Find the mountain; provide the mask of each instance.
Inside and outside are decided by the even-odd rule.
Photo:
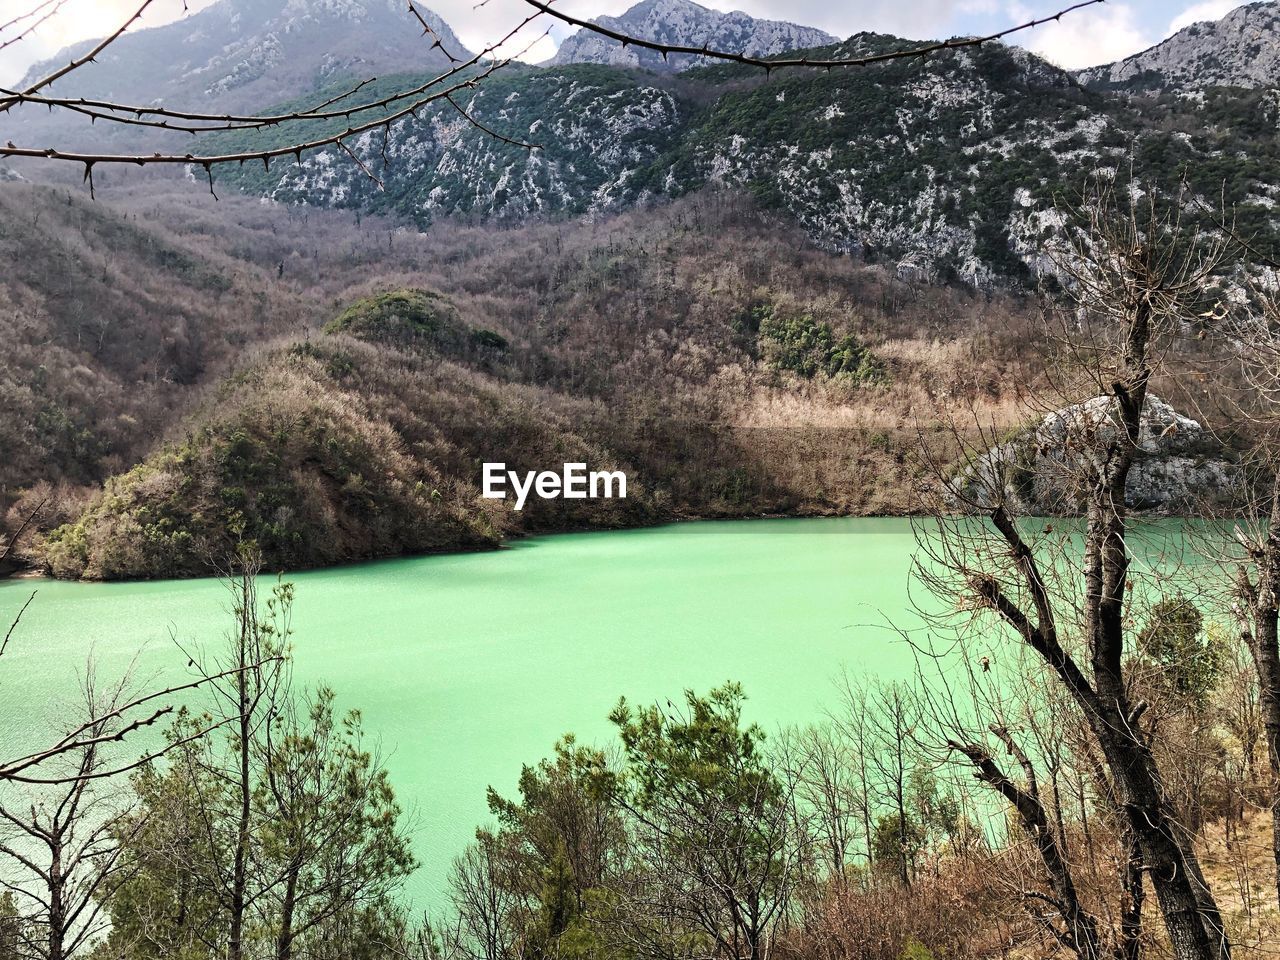
[[[591,22],[630,36],[675,46],[703,46],[764,57],[799,49],[829,45],[837,39],[820,30],[787,22],[757,19],[738,11],[724,13],[706,8],[689,0],[643,0],[618,17],[598,17]],[[708,61],[704,58],[682,55],[665,58],[658,52],[620,43],[587,30],[581,30],[565,39],[548,65],[556,66],[574,63],[593,63],[660,71],[681,71]]]
[[[1079,81],[1092,87],[1133,91],[1198,90],[1216,86],[1233,86],[1251,88],[1271,88],[1280,86],[1280,0],[1269,0],[1239,7],[1217,21],[1193,23],[1154,47],[1114,63],[1084,70],[1077,74]]]
[[[451,224],[420,234],[381,218],[264,203],[226,193],[219,202],[177,183],[103,189],[95,202],[71,190],[15,183],[0,188],[0,285],[0,394],[12,416],[0,419],[0,510],[9,528],[42,502],[41,538],[24,543],[24,556],[65,576],[139,577],[203,572],[239,538],[258,542],[273,569],[491,544],[522,532],[610,527],[677,518],[842,513],[900,513],[911,509],[919,465],[905,452],[932,396],[970,399],[1007,428],[1008,396],[1035,341],[1023,334],[1030,310],[1019,299],[955,289],[910,290],[881,268],[807,248],[799,231],[726,191],[585,222],[507,226]],[[522,510],[480,497],[481,464],[494,460],[524,471],[569,461],[629,473],[626,501],[530,501]]]
[[[379,129],[380,105],[357,110],[374,128],[337,149],[215,171],[220,201],[176,178],[104,184],[95,203],[81,193],[20,182],[0,183],[0,340],[11,345],[0,391],[16,414],[0,427],[0,506],[10,520],[50,498],[28,557],[68,576],[140,576],[201,570],[228,530],[265,544],[272,565],[300,566],[494,542],[515,533],[690,517],[909,510],[917,474],[903,431],[938,405],[981,405],[1004,436],[1016,407],[1004,386],[1024,383],[1039,341],[1021,290],[1053,271],[1045,252],[1065,224],[1059,207],[1092,176],[1112,180],[1121,196],[1186,186],[1212,202],[1224,194],[1240,231],[1265,250],[1280,247],[1280,104],[1272,91],[1225,87],[1148,98],[1090,87],[1021,49],[994,44],[857,70],[763,72],[729,64],[669,75],[588,63],[507,67],[470,89],[462,108],[428,107]],[[519,514],[478,497],[479,464],[496,458],[528,468],[565,458],[631,470],[639,480],[633,501],[586,513],[539,506]],[[292,142],[294,127],[211,135],[208,150],[257,149]],[[847,56],[899,49],[907,40],[866,33],[821,50]],[[373,104],[431,73],[381,75],[355,103]],[[344,91],[337,78],[283,102],[279,110]],[[1168,377],[1157,389],[1173,403],[1193,388]]]
[[[360,81],[386,72],[437,71],[449,62],[443,51],[435,48],[400,0],[221,0],[206,9],[164,26],[129,31],[90,63],[48,88],[58,95],[81,95],[141,105],[161,104],[206,112],[261,110],[265,105],[301,96],[329,83]],[[34,136],[56,134],[64,144],[69,136],[84,144],[104,133],[64,114],[25,107],[6,119],[2,128],[7,139],[28,140]],[[22,83],[23,87],[92,47],[98,41],[84,41],[33,67]],[[449,27],[430,11],[422,11],[448,51],[458,57],[470,56]]]
[[[895,261],[903,276],[923,281],[956,278],[978,286],[1034,280],[1046,267],[1040,240],[1055,222],[1060,194],[1080,189],[1091,175],[1175,185],[1184,174],[1207,197],[1217,198],[1224,180],[1241,216],[1264,238],[1274,233],[1272,186],[1280,176],[1274,129],[1275,107],[1249,96],[1215,95],[1201,105],[1147,102],[1083,89],[1070,75],[1019,49],[992,44],[917,61],[893,61],[858,70],[762,72],[730,65],[686,71],[679,81],[592,64],[508,69],[472,90],[466,105],[479,121],[508,137],[539,146],[535,151],[496,140],[446,108],[428,109],[351,143],[362,166],[335,150],[320,150],[294,162],[221,170],[223,178],[252,193],[286,203],[359,209],[411,218],[421,225],[451,217],[517,220],[603,214],[720,185],[740,189],[799,223],[820,247]],[[824,52],[847,56],[900,48],[906,41],[882,35],[860,35]],[[219,137],[219,149],[261,149],[286,131]],[[372,99],[415,78],[399,78],[369,92]],[[1238,154],[1252,158],[1242,175]]]
[[[569,63],[540,68],[514,63],[475,85],[463,105],[479,123],[535,150],[495,138],[443,101],[347,142],[352,157],[336,147],[303,153],[298,161],[215,170],[223,184],[278,202],[392,215],[422,226],[453,217],[516,221],[606,214],[715,187],[733,187],[799,223],[818,246],[894,263],[903,277],[923,282],[956,279],[981,287],[1034,282],[1049,266],[1040,239],[1054,225],[1059,200],[1096,175],[1145,186],[1189,182],[1203,197],[1217,199],[1225,182],[1240,225],[1265,244],[1280,238],[1280,148],[1274,134],[1280,103],[1266,91],[1214,86],[1187,97],[1130,97],[1114,90],[1083,87],[1077,78],[1016,47],[989,44],[918,60],[895,60],[856,70],[762,72],[744,65],[717,65],[671,73],[637,71],[599,63]],[[355,35],[405,34],[387,0],[275,0],[274,13],[248,0],[226,0],[179,25],[136,33],[132,41],[157,52],[163,37],[194,48],[242,51],[231,37],[284,36],[303,52],[291,54],[293,82],[281,85],[279,70],[227,89],[226,96],[239,96],[268,83],[305,89],[268,109],[284,113],[348,91],[349,78],[312,88],[324,57],[300,39],[341,33],[348,50]],[[746,22],[681,0],[646,0],[619,19],[622,28],[680,42],[714,42],[762,53],[791,27],[754,22],[758,38],[705,32]],[[214,135],[203,141],[210,152],[256,151],[315,137],[318,129],[284,126]],[[1215,25],[1188,28],[1228,37],[1264,30],[1273,3],[1244,8]],[[433,69],[382,76],[347,102],[372,104],[435,76]],[[861,33],[844,43],[815,48],[828,56],[854,56],[900,49],[914,41]],[[187,79],[241,76],[221,68],[182,73]],[[577,57],[590,38],[577,35],[560,56]],[[374,121],[385,107],[357,111],[356,122]],[[255,27],[237,5],[258,9]]]

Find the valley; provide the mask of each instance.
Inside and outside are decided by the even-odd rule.
[[[958,457],[966,435],[947,438],[941,413],[962,404],[995,435],[1026,423],[1017,394],[1033,385],[1037,318],[1056,281],[1052,240],[1072,202],[1096,179],[1133,191],[1185,182],[1187,229],[1208,224],[1219,200],[1262,262],[1277,240],[1271,193],[1279,173],[1273,93],[1245,86],[1139,88],[1063,71],[1016,48],[994,45],[851,71],[761,73],[749,67],[607,61],[589,45],[540,68],[513,63],[478,85],[460,112],[443,102],[345,143],[270,164],[218,167],[213,197],[161,173],[99,172],[94,200],[77,190],[12,180],[0,186],[0,245],[18,267],[3,278],[10,406],[0,496],[10,532],[41,511],[7,561],[75,577],[139,577],[206,572],[237,537],[261,543],[272,566],[293,569],[419,552],[492,546],[526,532],[643,524],[690,517],[910,513],[919,510],[917,436],[932,436],[942,462]],[[190,21],[123,38],[115,54],[83,75],[130,97],[130,57],[196,26],[235,31],[244,49],[275,50],[288,35],[290,74],[227,53],[165,81],[178,97],[197,77],[218,105],[282,96],[274,111],[287,115],[315,97],[344,103],[331,126],[392,112],[425,75],[390,73],[352,88],[359,71],[397,62],[396,14],[373,2],[241,16],[224,0]],[[634,472],[633,495],[616,504],[506,511],[477,497],[481,463],[496,459],[531,470],[572,457]],[[300,66],[350,26],[384,37],[365,59],[332,60],[310,78]],[[683,0],[650,0],[619,22],[638,30],[704,17]],[[265,149],[294,135],[291,123],[208,135],[218,151]],[[1160,387],[1217,431],[1229,422],[1180,371]],[[63,136],[75,114],[17,110],[14,136]],[[757,31],[760,55],[776,54],[783,37],[823,39],[751,18],[714,29]],[[1265,3],[1244,10],[1212,40],[1223,50],[1266,21]],[[828,55],[876,54],[903,41],[869,33],[820,49]],[[439,22],[440,52],[463,47]],[[1254,280],[1224,277],[1238,292]]]
[[[620,5],[377,0],[124,0],[123,29],[96,40],[78,0],[34,0],[1,18],[0,96],[0,960],[1275,960],[1280,950],[1280,4],[1144,0],[811,6],[752,0],[748,12],[673,0]]]
[[[643,524],[688,517],[912,513],[918,463],[904,450],[916,429],[940,425],[938,407],[963,399],[1006,424],[1017,412],[1003,384],[1022,376],[1031,306],[1017,294],[986,294],[908,284],[882,268],[812,249],[797,231],[732,191],[716,191],[590,224],[535,224],[521,228],[440,226],[422,235],[372,217],[168,194],[87,201],[45,188],[14,186],[28,212],[8,222],[15,249],[50,215],[66,218],[79,243],[63,254],[85,283],[67,273],[30,275],[20,293],[47,310],[11,328],[47,371],[22,385],[31,413],[14,439],[4,481],[13,523],[43,501],[42,535],[29,541],[30,559],[64,576],[129,577],[200,573],[239,536],[258,541],[273,567],[293,569],[406,553],[491,546],[522,532]],[[634,481],[626,501],[534,503],[520,513],[479,498],[482,463],[498,459],[524,470],[575,459],[628,470]],[[148,308],[162,293],[126,296],[116,286],[190,283],[178,314]]]

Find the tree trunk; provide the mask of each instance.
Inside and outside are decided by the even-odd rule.
[[[1269,656],[1271,663],[1269,670],[1272,686],[1270,693],[1263,696],[1264,726],[1269,758],[1270,788],[1269,798],[1272,821],[1272,851],[1275,868],[1275,883],[1278,903],[1280,903],[1280,660],[1273,639]]]
[[[1252,623],[1241,618],[1241,628],[1255,665],[1259,686],[1259,709],[1262,719],[1268,759],[1270,812],[1272,820],[1272,849],[1275,868],[1274,878],[1278,903],[1280,903],[1280,479],[1273,491],[1269,528],[1264,543],[1246,544],[1256,564],[1258,575],[1257,585],[1250,583],[1247,573],[1241,572],[1238,590],[1241,601],[1247,605]]]
[[[1154,299],[1146,293],[1160,287],[1137,250],[1128,272],[1133,281],[1125,308],[1128,319],[1119,378],[1112,384],[1119,434],[1098,456],[1089,500],[1085,558],[1085,624],[1094,681],[1090,696],[1074,691],[1110,766],[1119,804],[1141,853],[1163,914],[1174,953],[1181,960],[1214,960],[1231,956],[1220,912],[1204,879],[1195,854],[1179,835],[1180,825],[1166,802],[1160,775],[1149,746],[1138,725],[1144,707],[1131,707],[1123,672],[1125,601],[1129,570],[1126,487],[1140,435],[1151,370],[1148,357]]]
[[[294,935],[293,930],[293,920],[296,904],[298,870],[295,866],[288,871],[281,907],[280,925],[276,945],[276,960],[291,960],[293,948]]]
[[[1141,953],[1142,914],[1145,895],[1141,850],[1131,836],[1126,844],[1128,856],[1123,871],[1120,942],[1116,960],[1139,960]]]
[[[239,710],[238,727],[238,795],[239,805],[230,902],[230,927],[228,945],[228,960],[243,960],[243,931],[246,906],[247,874],[252,792],[250,768],[250,743],[251,729],[248,678],[249,655],[248,650],[253,612],[249,607],[253,601],[249,579],[246,573],[241,599],[243,606],[238,652],[238,671],[236,683]]]
[[[67,922],[65,896],[65,879],[63,871],[61,842],[55,837],[50,843],[49,899],[48,932],[47,938],[48,960],[64,960]]]
[[[1230,952],[1222,917],[1204,879],[1196,857],[1179,836],[1179,824],[1163,798],[1163,790],[1151,750],[1130,731],[1137,721],[1118,709],[1103,708],[1090,720],[1111,768],[1121,810],[1141,854],[1166,925],[1175,956],[1183,960],[1230,960]],[[1125,706],[1123,696],[1112,702]]]
[[[1063,853],[1040,798],[1034,768],[1026,754],[1004,728],[994,726],[990,729],[1001,740],[1023,769],[1027,784],[1020,786],[1009,779],[990,754],[979,745],[951,741],[949,745],[969,758],[976,771],[976,776],[1003,796],[1013,808],[1026,835],[1034,844],[1047,873],[1053,897],[1048,899],[1060,913],[1066,930],[1054,931],[1054,936],[1083,960],[1104,960],[1096,918],[1081,906],[1068,860]]]

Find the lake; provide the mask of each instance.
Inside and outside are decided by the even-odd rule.
[[[788,519],[689,523],[638,530],[548,536],[519,541],[500,551],[385,561],[289,576],[297,586],[293,625],[297,683],[333,685],[342,707],[360,707],[370,739],[379,744],[401,801],[412,817],[416,851],[423,864],[407,889],[417,906],[440,906],[450,862],[487,818],[486,787],[511,795],[522,766],[549,754],[556,739],[570,730],[586,741],[603,742],[613,733],[606,715],[623,693],[634,702],[676,699],[686,687],[702,691],[730,679],[741,682],[748,697],[747,717],[767,728],[818,720],[837,700],[833,681],[842,669],[883,678],[906,677],[914,666],[910,651],[886,626],[889,617],[903,624],[907,579],[915,542],[909,521],[898,519]],[[185,662],[171,639],[214,643],[229,627],[227,588],[214,580],[99,584],[22,580],[0,584],[0,618],[6,626],[33,589],[37,590],[0,667],[0,735],[6,754],[47,740],[48,730],[75,700],[77,677],[91,652],[104,679],[133,667],[138,680],[171,682],[185,677]]]

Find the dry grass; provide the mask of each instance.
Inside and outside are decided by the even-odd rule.
[[[1248,810],[1243,823],[1233,825],[1229,835],[1224,823],[1220,821],[1207,827],[1199,852],[1206,878],[1214,890],[1220,907],[1230,925],[1232,938],[1236,948],[1234,956],[1243,960],[1272,960],[1280,956],[1280,908],[1277,904],[1275,869],[1271,843],[1272,820],[1265,811]]]

